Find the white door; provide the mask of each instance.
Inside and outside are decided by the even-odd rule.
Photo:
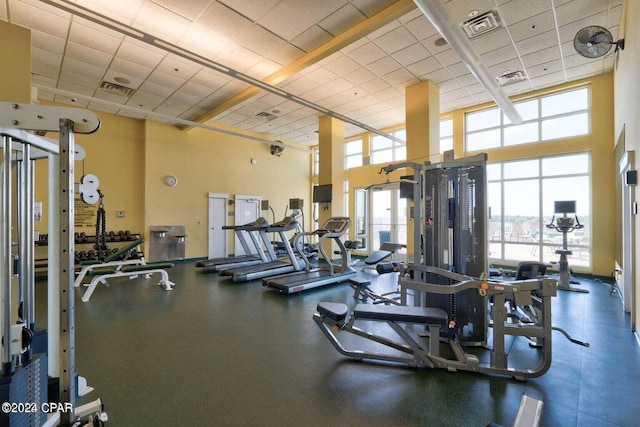
[[[369,253],[379,249],[382,243],[389,242],[407,245],[407,210],[406,199],[400,198],[399,189],[398,185],[391,184],[372,187],[369,189],[370,195],[370,220],[369,229],[370,235],[369,241],[372,242]],[[393,256],[397,260],[404,260],[406,255],[406,248],[402,248]]]
[[[227,244],[227,231],[221,228],[226,225],[228,194],[208,193],[209,202],[208,223],[209,228],[208,237],[208,259],[228,257]]]
[[[235,225],[242,225],[256,220],[260,216],[261,210],[261,196],[239,195],[235,195]],[[236,236],[235,239],[235,250],[234,255],[237,256],[247,255]]]

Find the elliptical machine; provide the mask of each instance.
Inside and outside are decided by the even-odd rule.
[[[576,201],[554,201],[554,211],[555,213],[550,222],[546,227],[562,233],[563,241],[562,249],[558,249],[554,252],[561,256],[558,264],[559,276],[558,289],[584,293],[589,293],[589,290],[573,287],[570,284],[580,284],[572,278],[567,256],[572,254],[572,251],[568,249],[568,240],[567,235],[575,230],[584,228],[584,225],[579,222],[577,215],[570,217],[567,215],[571,213],[576,214]],[[556,214],[562,214],[562,217],[556,218]]]

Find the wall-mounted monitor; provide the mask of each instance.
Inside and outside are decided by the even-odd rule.
[[[332,201],[332,184],[326,184],[324,185],[317,185],[313,187],[313,203],[327,203]]]
[[[554,204],[554,213],[559,214],[572,213],[576,213],[576,201],[555,201]]]
[[[289,199],[289,208],[293,210],[294,209],[303,209],[303,199],[295,198],[291,198],[293,199]]]

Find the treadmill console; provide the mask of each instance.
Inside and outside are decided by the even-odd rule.
[[[331,217],[326,221],[321,229],[316,231],[320,234],[324,234],[328,233],[337,234],[341,234],[345,232],[348,228],[350,224],[350,219],[347,217]]]

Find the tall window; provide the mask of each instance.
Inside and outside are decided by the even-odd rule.
[[[379,135],[372,136],[371,145],[371,164],[386,163],[403,160],[406,160],[406,143],[402,143]],[[404,141],[406,141],[406,129],[390,132],[390,134]]]
[[[564,138],[590,134],[590,128],[589,87],[581,88],[514,103],[516,109],[523,119],[522,124],[513,125],[498,107],[465,114],[466,151],[476,151]]]
[[[440,154],[445,152],[453,149],[453,119],[449,118],[440,121]]]
[[[362,166],[362,156],[363,150],[362,143],[362,139],[357,139],[351,141],[345,142],[344,147],[344,169],[350,169],[350,168]]]
[[[313,160],[313,175],[315,176],[319,175],[319,150],[316,146],[316,148],[313,148],[312,152]]]
[[[559,256],[554,252],[562,247],[562,234],[546,226],[551,223],[554,216],[561,216],[554,212],[554,201],[576,201],[577,218],[585,227],[568,234],[568,248],[574,253],[568,257],[570,265],[591,268],[590,219],[590,155],[586,153],[575,154],[491,164],[487,166],[488,194],[488,203],[490,210],[488,229],[490,258],[494,261],[538,261],[545,262],[558,261]]]

